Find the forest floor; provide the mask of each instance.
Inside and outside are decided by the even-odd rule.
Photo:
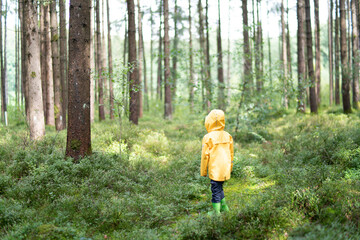
[[[210,218],[206,213],[211,210],[211,195],[209,178],[200,177],[201,138],[207,133],[203,124],[205,114],[192,114],[179,107],[173,121],[162,120],[161,110],[145,114],[138,126],[133,126],[125,121],[121,125],[119,120],[96,122],[92,127],[92,141],[93,155],[74,165],[70,159],[64,159],[66,131],[56,133],[51,127],[47,127],[47,136],[36,144],[29,141],[26,127],[20,115],[10,121],[14,125],[0,130],[0,239],[205,239],[359,239],[360,203],[360,121],[357,113],[347,116],[334,109],[322,113],[317,116],[297,114],[283,111],[270,114],[259,122],[241,121],[238,133],[234,132],[236,115],[228,114],[226,129],[235,139],[235,154],[232,178],[224,184],[225,195],[231,212]]]

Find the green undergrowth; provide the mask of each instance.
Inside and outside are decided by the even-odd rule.
[[[359,239],[360,202],[360,122],[356,114],[348,116],[337,113],[325,113],[315,116],[283,112],[269,116],[265,121],[240,122],[239,131],[234,133],[236,116],[229,113],[227,129],[235,138],[235,156],[232,177],[224,186],[225,195],[231,211],[218,217],[208,217],[207,212],[211,210],[211,195],[209,179],[199,176],[201,141],[206,131],[203,125],[204,114],[191,114],[179,107],[172,121],[163,120],[160,113],[146,113],[137,127],[124,121],[121,128],[118,120],[95,123],[92,127],[92,143],[93,155],[83,159],[77,164],[65,158],[66,131],[56,133],[51,127],[47,127],[47,136],[37,143],[31,142],[28,137],[26,124],[16,122],[9,128],[0,128],[0,239],[219,239]]]

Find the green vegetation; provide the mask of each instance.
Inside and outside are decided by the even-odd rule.
[[[92,128],[93,155],[74,164],[71,159],[64,159],[66,132],[57,133],[49,127],[45,138],[35,144],[29,141],[25,123],[10,108],[13,126],[0,129],[0,239],[104,239],[105,235],[112,239],[353,239],[360,239],[360,121],[357,115],[344,115],[337,109],[316,116],[274,111],[259,118],[254,115],[250,119],[241,121],[238,134],[234,133],[236,117],[232,112],[227,114],[227,129],[235,138],[235,160],[232,178],[223,186],[230,212],[219,217],[208,217],[206,213],[211,209],[211,194],[209,180],[199,175],[201,140],[206,131],[203,125],[204,115],[193,116],[178,105],[174,121],[163,121],[161,112],[146,114],[137,127],[124,122],[121,133],[118,121],[107,121],[94,124]]]

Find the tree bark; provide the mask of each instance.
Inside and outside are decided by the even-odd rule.
[[[90,38],[91,32],[90,34],[91,12],[90,1],[76,0],[70,0],[70,7],[69,34],[69,64],[68,87],[68,124],[67,135],[66,156],[74,158],[77,163],[79,158],[90,155],[92,154],[91,145],[91,134],[90,111]]]
[[[37,8],[37,2],[32,0],[23,0],[24,22],[24,27],[26,44],[25,54],[26,52],[26,70],[25,68],[27,82],[28,86],[28,97],[29,116],[30,138],[32,140],[37,140],[42,138],[45,134],[45,129],[43,107],[41,84],[40,50],[40,38],[38,29]]]
[[[109,0],[106,0],[107,10],[107,19],[108,41],[108,61],[109,81],[109,93],[110,119],[114,119],[114,99],[113,80],[113,75],[112,50],[111,31],[110,13],[109,6]]]
[[[328,39],[329,67],[329,105],[331,106],[333,103],[333,58],[333,0],[328,0],[329,10],[328,15]]]
[[[225,89],[224,78],[223,67],[222,48],[221,28],[220,5],[220,0],[218,0],[218,20],[217,39],[217,54],[218,60],[217,64],[218,80],[218,108],[224,111],[226,110],[225,105]]]
[[[262,60],[261,51],[262,40],[261,39],[262,33],[260,21],[258,6],[258,1],[256,5],[257,17],[256,25],[255,44],[255,59],[256,85],[256,89],[259,93],[261,91],[262,87],[262,68],[261,64]]]
[[[172,101],[171,92],[170,73],[171,75],[170,68],[170,50],[169,29],[169,13],[168,0],[164,0],[163,2],[164,20],[164,55],[165,81],[165,91],[164,118],[170,120],[172,119]]]
[[[90,5],[91,9],[90,14],[90,70],[91,68],[90,75],[90,121],[92,124],[95,120],[95,80],[94,76],[95,70],[95,53],[94,34],[94,14],[93,1],[90,1]]]
[[[150,17],[151,31],[150,48],[150,83],[149,90],[150,98],[153,98],[153,62],[154,58],[153,45],[153,26],[154,25],[153,14],[152,8],[150,6]]]
[[[209,37],[210,39],[209,32],[210,32],[208,20],[208,13],[209,11],[208,0],[206,0],[206,14],[205,18],[206,36],[206,67],[205,65],[206,73],[205,83],[206,93],[206,97],[207,101],[206,106],[207,106],[207,110],[209,113],[211,109],[212,95],[212,91],[211,72],[210,53],[210,42]]]
[[[58,27],[56,7],[56,1],[52,1],[50,6],[51,28],[51,37],[52,59],[53,69],[54,91],[54,103],[55,125],[57,132],[64,129],[63,121],[62,116],[63,118],[62,99],[62,88],[60,76],[60,64],[59,47],[59,43],[58,39],[59,39]]]
[[[181,19],[178,14],[178,9],[177,0],[175,0],[174,17],[174,33],[173,48],[173,52],[172,56],[173,64],[171,72],[171,86],[172,104],[172,111],[175,111],[175,104],[174,106],[176,96],[177,88],[177,55],[179,54],[178,49],[178,41],[179,43],[178,36],[178,30],[177,23],[178,25],[178,20],[182,20]]]
[[[228,39],[227,43],[228,47],[227,54],[227,72],[226,85],[227,89],[226,92],[227,104],[230,104],[231,90],[231,85],[230,81],[231,77],[231,52],[230,33],[230,28],[228,28]],[[228,5],[229,3],[228,12],[229,12],[228,17],[228,22],[230,26],[231,16],[231,0],[229,0]]]
[[[242,5],[243,25],[243,38],[244,43],[243,47],[244,57],[244,85],[243,83],[244,88],[242,89],[244,93],[248,96],[250,95],[251,88],[250,83],[251,85],[252,73],[252,58],[250,50],[249,35],[248,30],[249,28],[248,21],[247,0],[242,0]]]
[[[40,4],[40,32],[41,52],[41,72],[42,90],[43,106],[45,118],[45,122],[47,117],[46,112],[46,73],[47,71],[46,66],[46,60],[45,55],[46,57],[45,50],[46,52],[45,45],[45,35],[46,33],[44,29],[45,16],[44,11],[44,3]]]
[[[51,27],[50,5],[46,4],[44,7],[44,41],[45,53],[44,51],[45,56],[44,63],[46,71],[45,73],[46,87],[46,118],[45,116],[46,125],[55,126],[54,98],[54,84],[53,65],[52,50]]]
[[[207,99],[204,92],[206,87],[205,74],[205,67],[206,61],[204,60],[206,55],[206,45],[204,33],[204,22],[203,9],[202,5],[201,0],[199,0],[198,3],[199,26],[199,31],[200,51],[200,58],[201,72],[200,76],[201,80],[201,86],[202,104],[203,110],[205,110],[207,105]]]
[[[138,67],[138,63],[136,57],[137,57],[136,42],[136,38],[135,15],[135,11],[134,0],[127,0],[128,16],[128,31],[129,53],[129,63],[132,67],[132,71],[130,72],[129,81],[129,90],[130,102],[129,109],[130,113],[129,120],[133,123],[137,125],[139,116],[139,91],[140,87]]]
[[[305,24],[305,7],[304,0],[298,0],[297,5],[298,27],[298,44],[298,61],[298,100],[297,111],[300,112],[305,113],[306,104],[305,99],[306,79],[306,75],[305,52],[305,31],[304,26],[305,28],[304,22]]]
[[[26,38],[25,19],[25,12],[24,3],[21,1],[19,1],[19,9],[20,15],[19,13],[20,23],[21,43],[21,80],[22,104],[22,106],[25,101],[25,112],[27,120],[27,122],[30,122],[29,115],[28,87],[26,79],[26,60],[25,62],[26,56],[26,41],[25,36]]]
[[[99,111],[99,119],[100,121],[105,120],[105,116],[104,97],[104,93],[103,86],[104,88],[103,79],[103,67],[102,46],[101,36],[100,21],[100,0],[96,0],[96,43],[97,41],[96,53],[98,73],[97,75],[98,81],[98,91]]]
[[[143,55],[142,36],[142,15],[141,11],[140,0],[137,0],[138,14],[138,49],[139,47],[138,56],[138,62],[139,62],[138,66],[139,76],[138,75],[140,85],[139,94],[139,118],[143,117],[143,93],[142,95],[143,90],[142,85],[143,65]]]
[[[189,97],[190,109],[192,113],[194,110],[194,91],[195,85],[194,80],[194,76],[193,71],[194,73],[193,64],[193,55],[192,36],[192,25],[191,6],[191,0],[188,1],[189,19],[188,17],[189,25],[189,66],[190,64],[189,71]]]
[[[101,39],[102,37],[101,44],[101,53],[102,73],[101,78],[102,76],[103,92],[104,113],[104,120],[107,114],[109,114],[108,97],[109,97],[108,92],[109,94],[108,82],[109,78],[108,77],[107,56],[106,52],[107,52],[106,46],[105,31],[105,16],[104,11],[105,13],[105,9],[104,2],[107,0],[101,0],[102,5],[101,8],[101,20],[100,18],[101,24]]]
[[[61,87],[62,91],[61,96],[62,112],[63,128],[66,128],[67,106],[67,43],[66,22],[66,13],[65,0],[59,0],[59,4],[60,26],[60,75]]]
[[[163,10],[162,0],[160,0],[160,11],[159,9],[160,15],[159,34],[159,43],[158,58],[158,62],[157,81],[157,98],[161,100],[162,100],[162,71],[163,73],[162,66],[162,58],[163,60],[162,53],[162,45],[163,41],[162,36],[162,8]]]
[[[282,0],[281,5],[281,18],[282,38],[282,57],[283,83],[283,88],[284,106],[286,110],[288,107],[288,92],[287,94],[288,88],[288,69],[287,50],[286,31],[285,21],[284,12],[285,12],[284,7],[284,0]]]
[[[340,31],[341,35],[340,39],[341,43],[340,42],[341,50],[341,62],[342,70],[341,68],[342,78],[342,91],[343,109],[344,113],[351,113],[350,92],[350,73],[348,65],[348,55],[346,29],[347,28],[346,23],[346,15],[345,0],[340,0]]]
[[[359,32],[357,19],[358,15],[356,4],[359,5],[358,1],[353,0],[351,1],[352,7],[352,35],[353,55],[353,102],[353,106],[355,109],[359,109],[359,63],[360,59],[359,48],[359,35],[358,37]]]
[[[308,62],[307,60],[308,66],[308,74],[310,81],[310,107],[311,113],[317,113],[316,88],[315,90],[316,85],[314,71],[313,64],[313,60],[312,39],[311,25],[310,4],[310,0],[305,0],[306,16],[306,25],[307,37],[306,41],[307,45],[307,54]]]
[[[338,15],[339,11],[339,9],[338,0],[335,0],[336,5],[335,10],[336,14],[335,19],[335,104],[338,105],[340,104],[340,39],[339,35],[340,29],[339,30],[340,24],[340,20]]]
[[[317,104],[319,107],[321,100],[321,69],[320,56],[321,52],[320,45],[320,30],[319,11],[319,0],[314,0],[314,6],[315,26],[315,50],[316,48],[315,55],[315,74],[316,88],[316,92]]]

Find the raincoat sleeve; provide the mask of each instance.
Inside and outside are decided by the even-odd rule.
[[[230,146],[231,160],[231,172],[233,168],[234,151],[233,144],[233,139],[231,135],[230,137]]]
[[[209,149],[208,144],[206,140],[206,137],[204,137],[202,141],[202,149],[201,164],[200,175],[206,177],[207,175],[208,166],[209,158]]]

